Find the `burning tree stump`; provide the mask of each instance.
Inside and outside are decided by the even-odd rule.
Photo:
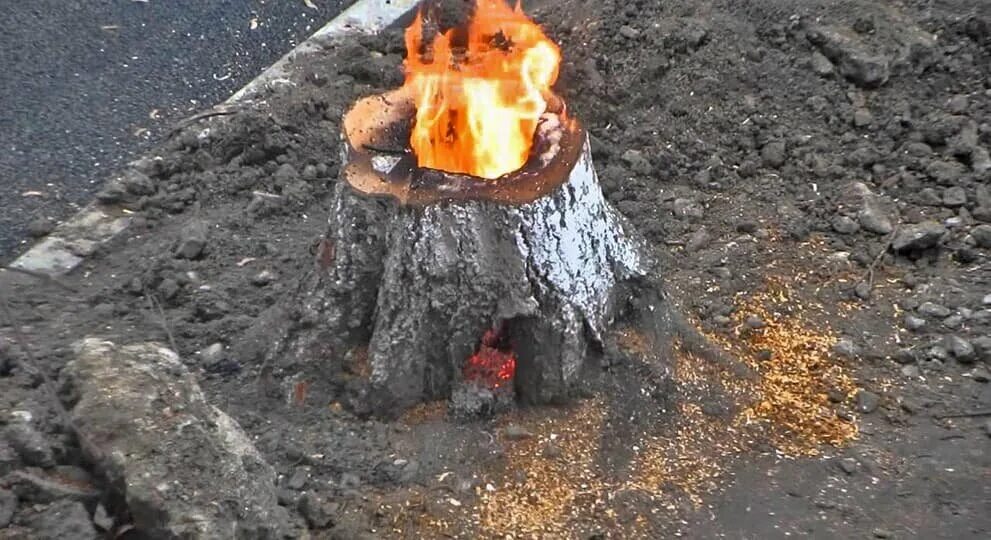
[[[329,231],[318,249],[316,273],[301,287],[301,308],[295,329],[277,339],[276,346],[288,345],[288,358],[339,357],[366,350],[371,370],[356,400],[381,414],[394,414],[424,399],[449,398],[457,411],[475,415],[518,400],[527,403],[559,403],[580,392],[587,374],[614,354],[619,336],[634,336],[650,378],[661,383],[669,379],[667,350],[686,327],[668,306],[656,281],[657,269],[639,235],[604,199],[593,167],[587,136],[552,92],[561,52],[519,8],[513,9],[500,0],[479,0],[467,30],[436,35],[431,52],[421,59],[423,22],[419,16],[407,32],[407,83],[398,90],[360,100],[343,118],[343,173],[334,195]]]
[[[304,310],[320,318],[321,337],[337,352],[367,342],[371,369],[369,398],[380,413],[399,410],[426,399],[452,396],[461,410],[474,413],[496,406],[511,395],[526,403],[558,403],[575,394],[590,359],[600,355],[615,317],[628,305],[632,292],[642,289],[653,266],[638,235],[603,197],[592,163],[586,135],[576,124],[562,124],[554,113],[546,115],[536,135],[533,157],[518,171],[492,181],[417,167],[410,152],[403,150],[412,108],[400,91],[359,101],[344,121],[344,169],[335,196],[328,234],[318,253],[318,279],[310,284]]]

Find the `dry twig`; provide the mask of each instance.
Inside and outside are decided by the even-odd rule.
[[[179,353],[176,341],[169,325],[167,317],[160,303],[146,290],[145,295],[153,312],[158,315],[158,322],[165,333],[168,339],[170,346],[174,352]]]
[[[896,234],[898,233],[899,225],[901,224],[897,224],[889,235],[881,249],[868,267],[865,277],[862,281],[867,283],[868,287],[868,295],[873,291],[875,276],[875,272],[878,265],[891,247]]]

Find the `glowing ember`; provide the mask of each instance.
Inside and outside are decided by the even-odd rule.
[[[468,358],[463,369],[463,377],[465,381],[478,383],[491,388],[498,388],[512,381],[515,374],[517,360],[514,353],[501,335],[500,331],[496,329],[490,329],[484,335],[478,351]]]
[[[423,21],[420,14],[406,32],[406,87],[413,96],[417,116],[410,141],[420,166],[492,179],[521,168],[527,160],[541,114],[546,111],[551,87],[557,79],[561,56],[559,48],[523,13],[520,5],[511,8],[501,0],[477,0],[474,14],[466,30],[467,40],[463,50],[455,45],[456,33],[453,29],[435,36],[428,50],[432,57],[428,59],[421,58],[420,53],[423,42]]]

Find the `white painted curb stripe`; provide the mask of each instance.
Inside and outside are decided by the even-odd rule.
[[[12,262],[9,266],[50,275],[62,275],[74,269],[101,244],[112,239],[129,226],[131,218],[118,209],[93,202],[56,227],[54,231]],[[247,101],[275,81],[285,80],[292,62],[301,55],[319,51],[325,43],[353,33],[367,33],[372,34],[382,31],[410,12],[419,4],[420,0],[359,0],[345,10],[224,102],[228,104]]]

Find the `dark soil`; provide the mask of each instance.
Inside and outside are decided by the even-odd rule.
[[[61,282],[72,289],[12,272],[0,274],[15,323],[5,322],[0,350],[0,423],[29,411],[42,438],[31,453],[0,446],[0,475],[29,466],[88,468],[26,361],[56,378],[73,342],[89,334],[125,342],[157,340],[175,347],[215,404],[239,421],[280,476],[283,503],[307,520],[316,537],[661,537],[986,538],[991,532],[989,471],[991,326],[991,9],[984,0],[877,2],[865,0],[658,2],[547,0],[527,7],[564,49],[560,91],[592,136],[596,165],[606,196],[654,243],[671,296],[700,329],[759,374],[754,382],[706,362],[680,356],[669,408],[641,396],[644,385],[631,365],[614,365],[591,396],[568,407],[528,407],[486,422],[449,422],[442,403],[425,405],[395,423],[365,418],[353,390],[365,374],[360,351],[313,366],[281,358],[277,377],[261,377],[265,309],[292,296],[326,230],[329,196],[338,174],[339,119],[354,98],[401,85],[402,40],[398,32],[333,46],[299,64],[292,85],[281,86],[255,109],[203,120],[175,135],[130,169],[153,179],[153,193],[120,200],[134,215],[135,225]],[[66,507],[14,501],[10,524],[0,536],[31,539]],[[0,480],[0,521],[8,506]],[[314,516],[314,499],[331,517]],[[627,352],[642,345],[631,335]]]

